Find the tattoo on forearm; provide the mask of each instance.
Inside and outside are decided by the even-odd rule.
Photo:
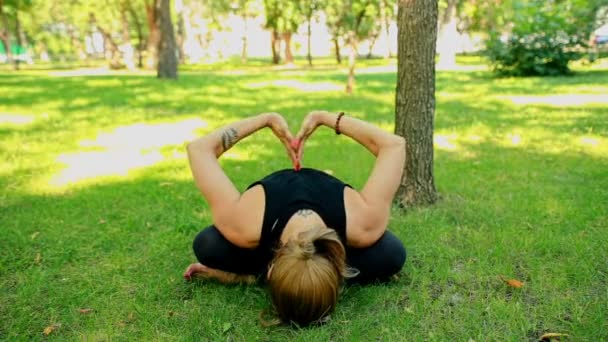
[[[222,146],[224,150],[225,151],[232,147],[238,139],[238,133],[236,129],[234,128],[228,128],[223,132],[221,137],[222,141]]]
[[[295,213],[298,215],[306,218],[314,213],[312,210],[308,209],[303,209],[299,210]]]

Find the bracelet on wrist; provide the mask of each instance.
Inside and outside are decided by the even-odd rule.
[[[342,134],[341,133],[339,126],[341,120],[345,113],[344,112],[340,112],[337,117],[335,125],[335,133],[338,135]]]

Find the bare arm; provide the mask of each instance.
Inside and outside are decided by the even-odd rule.
[[[370,123],[345,115],[340,119],[339,128],[341,133],[355,140],[377,157],[372,171],[360,194],[364,204],[366,214],[365,231],[368,236],[361,239],[374,242],[382,235],[388,222],[391,204],[401,180],[405,158],[405,141],[403,137],[387,132]],[[335,130],[338,114],[324,111],[316,111],[309,114],[297,138],[305,140],[317,126],[322,125]]]
[[[239,208],[240,193],[219,165],[218,158],[238,142],[246,137],[264,127],[271,127],[273,131],[281,140],[286,147],[290,146],[291,137],[283,118],[279,114],[271,113],[266,113],[241,120],[216,130],[205,136],[199,138],[188,144],[187,148],[190,166],[196,185],[210,206],[214,223],[224,237],[236,245],[247,247],[250,242],[236,219],[240,215],[235,215]],[[292,149],[290,157],[295,158],[295,153]]]

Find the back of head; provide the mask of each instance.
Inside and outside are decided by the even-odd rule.
[[[337,301],[342,281],[347,274],[347,269],[345,261],[345,250],[335,231],[324,227],[318,227],[299,234],[298,239],[292,239],[280,248],[274,260],[269,279],[269,284],[271,296],[274,306],[282,322],[289,322],[304,326],[317,322],[333,310]]]

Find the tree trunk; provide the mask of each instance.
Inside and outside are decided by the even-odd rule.
[[[437,35],[437,15],[438,10],[436,1],[400,0],[398,10],[398,74],[396,100],[395,133],[406,138],[406,160],[404,172],[396,199],[402,207],[407,207],[434,203],[438,197],[434,182],[433,165],[433,140],[435,97],[435,51]]]
[[[18,54],[23,49],[21,35],[20,33],[21,29],[20,21],[19,16],[19,9],[17,8],[15,12],[15,34],[17,41],[17,48]],[[20,61],[21,56],[16,56],[16,58],[14,58],[14,69],[19,71],[19,67]]]
[[[349,55],[349,66],[348,79],[346,89],[347,94],[352,94],[355,86],[355,66],[357,51],[357,43],[356,38],[354,33],[351,33],[349,39],[350,52]]]
[[[371,39],[370,43],[367,56],[366,55],[366,59],[371,59],[373,56],[373,50],[380,34],[377,34],[369,38],[370,41]]]
[[[3,0],[0,0],[0,18],[2,21],[3,28],[0,31],[0,38],[4,45],[5,51],[7,58],[7,62],[12,65],[13,59],[10,43],[10,31],[8,18],[4,12],[3,4]]]
[[[158,55],[158,50],[160,38],[160,31],[158,25],[158,11],[157,9],[159,0],[148,0],[145,4],[147,24],[149,33],[147,41],[147,45],[146,68],[150,69],[154,69],[157,67]]]
[[[242,17],[244,26],[244,30],[242,38],[241,63],[247,63],[248,55],[247,51],[248,47],[248,17],[245,13]]]
[[[337,64],[341,64],[342,60],[341,54],[340,51],[340,47],[338,39],[338,37],[334,36],[333,38],[335,53],[336,60]]]
[[[120,16],[121,14],[122,37],[123,43],[121,47],[121,51],[123,56],[123,62],[127,69],[131,70],[135,69],[135,56],[133,47],[131,43],[129,24],[127,17],[128,8],[125,0],[121,5]]]
[[[309,66],[313,67],[312,66],[312,62],[311,47],[311,25],[312,15],[310,14],[307,18],[307,58]]]
[[[294,59],[291,48],[291,41],[292,33],[290,32],[286,32],[284,33],[283,34],[283,38],[285,46],[285,60],[287,64],[293,64],[294,60]]]
[[[96,20],[95,14],[92,11],[89,15],[89,22],[91,26],[96,28],[102,35],[104,39],[104,48],[107,48],[109,51],[109,55],[106,50],[105,56],[108,62],[109,66],[113,69],[117,69],[121,67],[121,61],[119,48],[109,33],[105,29],[100,26]]]
[[[271,34],[271,42],[272,56],[272,60],[273,64],[279,64],[280,60],[280,40],[278,32],[275,29]]]
[[[138,57],[138,67],[143,69],[143,57],[144,43],[142,25],[136,12],[133,8],[130,1],[127,1],[128,10],[131,16],[136,28],[138,41],[137,45]]]
[[[157,77],[160,78],[177,79],[177,68],[178,62],[176,54],[176,45],[173,25],[171,20],[170,7],[170,0],[160,0],[159,22],[160,32],[159,56],[158,60]]]

